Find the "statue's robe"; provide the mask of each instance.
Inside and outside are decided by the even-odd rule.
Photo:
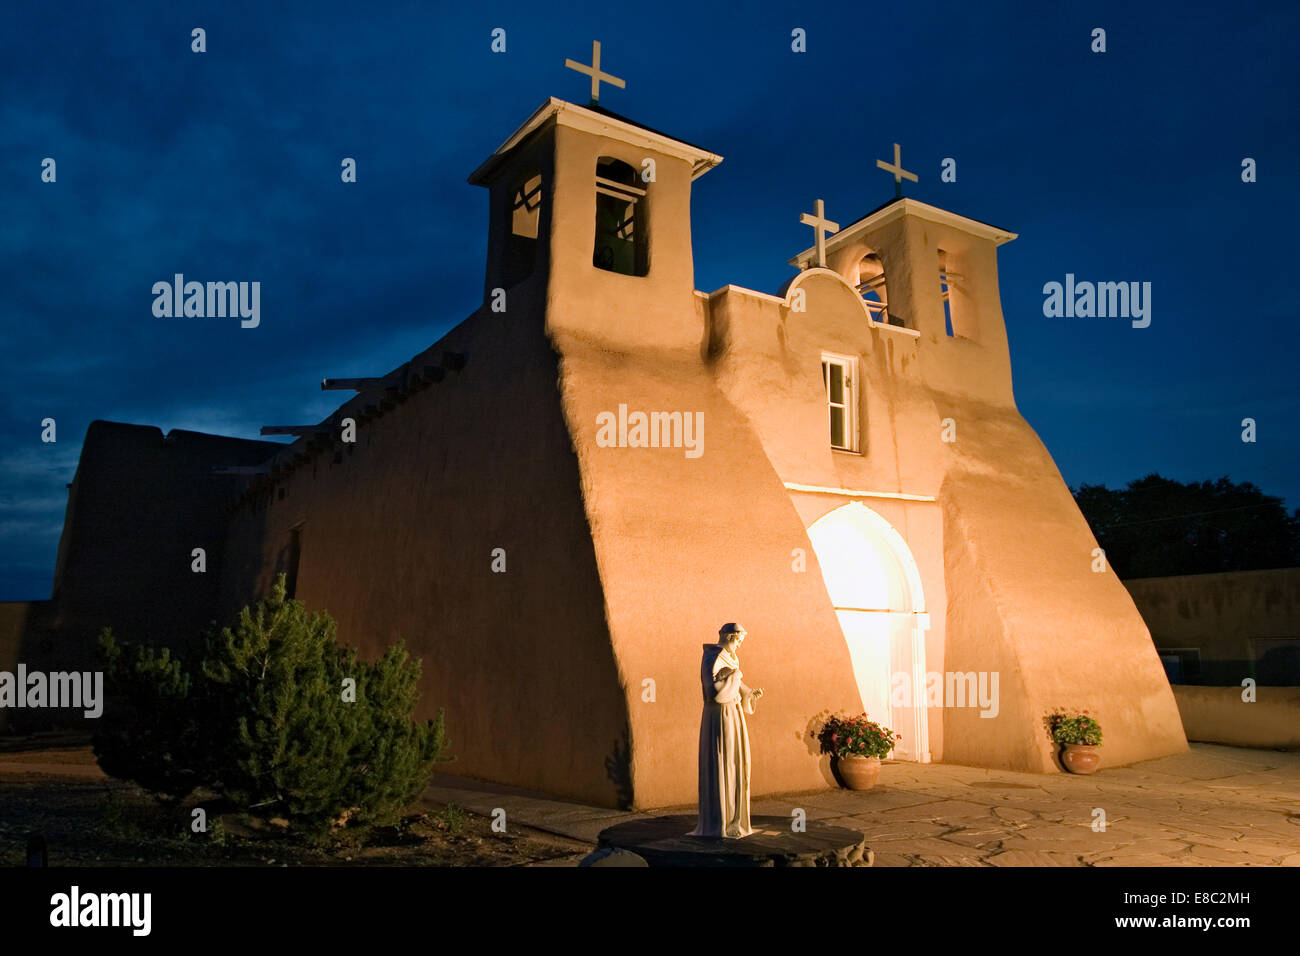
[[[699,749],[699,823],[692,836],[740,838],[751,834],[749,803],[750,781],[750,750],[744,711],[753,712],[752,692],[743,682],[738,659],[726,652],[719,644],[704,645],[700,676],[704,700]]]

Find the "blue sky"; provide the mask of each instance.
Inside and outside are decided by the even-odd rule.
[[[797,217],[821,196],[831,218],[847,224],[892,195],[892,180],[873,165],[902,143],[904,164],[922,177],[908,195],[1020,233],[999,255],[1018,404],[1070,482],[1120,484],[1155,470],[1182,481],[1232,476],[1300,505],[1296,313],[1291,223],[1299,210],[1296,5],[1181,3],[1162,12],[1127,3],[850,5],[752,4],[440,4],[60,3],[9,5],[0,21],[0,488],[0,600],[47,597],[67,492],[87,423],[98,418],[255,437],[261,424],[318,420],[340,401],[317,387],[321,376],[381,374],[426,346],[479,305],[486,234],[486,193],[464,179],[547,95],[586,102],[587,80],[563,67],[565,57],[588,61],[592,39],[602,41],[603,67],[628,83],[603,94],[601,105],[724,155],[723,165],[697,182],[693,202],[696,287],[708,292],[727,282],[772,292],[792,273],[785,261],[811,241]],[[199,280],[256,279],[262,283],[262,326],[244,331],[235,320],[155,319],[151,285],[178,272]],[[1137,330],[1121,319],[1045,319],[1042,286],[1070,272],[1081,279],[1152,282],[1152,326]],[[358,183],[339,182],[341,157],[358,159]],[[1240,442],[1242,418],[1258,420],[1258,443]],[[942,158],[957,159],[957,183],[939,182]],[[207,30],[207,53],[190,52],[191,28]],[[58,442],[40,442],[40,420],[56,419]],[[1241,182],[1242,158],[1258,161],[1258,183]],[[1107,30],[1107,53],[1090,52],[1092,28]],[[507,29],[507,53],[489,51],[494,27]],[[57,159],[57,183],[39,181],[44,157]],[[793,28],[807,30],[807,53],[790,52]]]

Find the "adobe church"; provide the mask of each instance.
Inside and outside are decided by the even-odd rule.
[[[691,185],[722,157],[612,113],[549,98],[468,179],[488,191],[490,221],[483,306],[424,352],[379,378],[346,382],[357,394],[287,446],[100,422],[91,424],[70,496],[54,591],[63,627],[176,643],[264,594],[281,571],[298,599],[337,618],[340,638],[372,657],[400,637],[423,662],[422,718],[445,707],[457,773],[606,805],[665,806],[695,802],[701,648],[730,620],[749,630],[741,657],[748,683],[768,689],[750,722],[755,794],[815,789],[832,781],[809,733],[826,711],[866,712],[901,735],[895,758],[1048,773],[1059,770],[1042,721],[1054,708],[1089,709],[1104,727],[1103,766],[1121,765],[1186,749],[1179,713],[1147,628],[1117,577],[1098,562],[1097,544],[1044,445],[1015,408],[996,254],[1013,233],[902,197],[841,228],[816,204],[813,245],[790,260],[800,271],[777,295],[729,285],[707,294],[693,288]],[[190,570],[194,547],[205,548],[206,572]]]

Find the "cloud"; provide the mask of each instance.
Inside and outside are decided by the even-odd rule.
[[[62,513],[67,503],[66,495],[62,496],[31,497],[15,498],[9,495],[0,496],[0,515],[11,514],[51,513],[55,512]]]
[[[56,542],[62,531],[62,515],[57,521],[26,519],[11,520],[0,517],[0,538],[13,539],[20,541],[32,539],[48,539],[53,538]],[[32,567],[46,567],[46,561],[32,562]]]
[[[31,446],[12,451],[0,459],[0,474],[8,481],[35,481],[40,482],[57,480],[66,474],[68,482],[75,471],[81,448],[57,443],[35,443]]]

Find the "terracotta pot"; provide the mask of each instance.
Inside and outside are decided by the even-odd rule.
[[[1075,774],[1086,775],[1094,773],[1098,766],[1100,760],[1097,745],[1063,744],[1062,749],[1061,760],[1067,770]]]
[[[836,759],[836,766],[841,780],[846,788],[852,790],[866,790],[875,786],[879,776],[881,764],[879,757],[845,756]]]

